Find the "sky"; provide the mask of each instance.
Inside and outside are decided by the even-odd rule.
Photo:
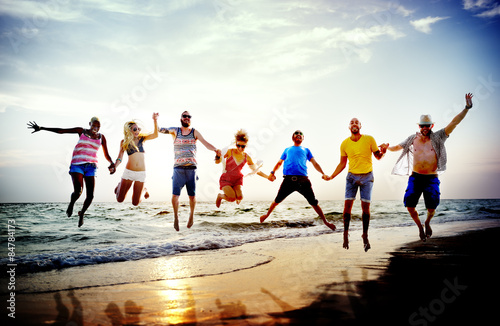
[[[378,143],[398,144],[416,131],[420,114],[431,114],[437,130],[445,127],[464,107],[466,93],[473,92],[474,107],[446,141],[448,156],[447,171],[440,176],[442,198],[500,198],[500,127],[500,33],[500,2],[491,0],[377,1],[310,0],[245,1],[233,0],[111,1],[95,0],[64,1],[0,0],[0,202],[68,202],[73,187],[67,170],[78,135],[61,135],[44,131],[32,135],[26,124],[32,120],[45,127],[87,127],[91,117],[98,116],[102,124],[100,132],[105,135],[112,158],[116,160],[125,122],[134,118],[150,133],[153,129],[152,113],[159,112],[159,127],[179,126],[181,113],[187,109],[192,115],[192,124],[208,142],[221,149],[230,147],[236,131],[243,127],[249,134],[248,152],[254,160],[262,160],[265,174],[272,170],[285,148],[292,145],[291,134],[299,128],[305,135],[303,146],[308,147],[326,174],[331,174],[340,162],[340,143],[350,135],[347,124],[354,116],[362,122],[362,134],[372,135]],[[158,138],[145,143],[149,200],[170,202],[173,159],[172,136],[160,134]],[[390,174],[400,154],[388,152],[381,161],[373,160],[375,179],[372,200],[401,200],[408,178]],[[215,200],[222,167],[214,163],[214,154],[198,142],[198,200]],[[125,163],[111,176],[107,170],[108,163],[100,150],[94,202],[115,201],[113,189],[120,180]],[[319,200],[344,200],[346,170],[328,183],[309,163],[309,175]],[[281,169],[273,183],[258,176],[246,177],[243,189],[245,200],[273,201],[280,185]],[[185,188],[180,199],[187,202]],[[294,193],[291,200],[302,198]]]

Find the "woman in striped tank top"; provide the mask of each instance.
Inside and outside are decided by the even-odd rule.
[[[83,225],[84,214],[92,202],[94,196],[95,180],[95,174],[97,166],[97,155],[98,149],[102,146],[106,158],[111,164],[108,168],[112,175],[115,171],[115,166],[109,154],[107,147],[106,138],[98,132],[100,128],[100,122],[97,117],[93,117],[89,123],[90,129],[85,129],[80,127],[63,129],[64,128],[50,128],[38,126],[35,122],[28,122],[28,128],[34,129],[33,133],[43,130],[61,134],[79,134],[79,140],[74,149],[71,163],[69,173],[71,175],[74,189],[68,206],[67,213],[68,217],[72,216],[74,204],[80,196],[83,190],[83,184],[85,181],[86,193],[86,197],[82,209],[78,212],[79,218],[78,227]]]

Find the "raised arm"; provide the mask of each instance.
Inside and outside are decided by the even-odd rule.
[[[50,128],[39,126],[33,121],[32,123],[31,121],[27,123],[28,127],[28,129],[33,129],[33,133],[38,132],[44,130],[44,131],[48,131],[60,134],[72,133],[76,133],[80,135],[83,133],[84,129],[80,127],[70,128]]]
[[[466,105],[464,109],[456,116],[453,119],[445,128],[446,135],[450,135],[459,123],[464,119],[468,112],[472,107],[473,106],[472,101],[473,94],[469,93],[465,95],[466,103]]]
[[[159,134],[157,121],[159,114],[157,113],[153,113],[153,118],[152,116],[154,123],[154,129],[153,133],[150,134],[145,137],[145,140],[150,140],[154,139],[158,137],[158,132]]]

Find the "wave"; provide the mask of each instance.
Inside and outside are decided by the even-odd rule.
[[[101,248],[93,248],[79,251],[71,250],[66,252],[46,253],[27,255],[16,257],[17,265],[17,272],[21,274],[42,272],[67,268],[116,262],[132,261],[170,256],[187,252],[233,248],[248,243],[263,241],[280,238],[291,238],[313,236],[332,232],[325,227],[315,227],[315,221],[272,221],[268,223],[223,223],[217,227],[215,222],[200,222],[207,229],[212,229],[197,234],[193,234],[181,239],[165,242],[156,242],[114,245]],[[0,259],[0,264],[8,264],[8,258]],[[230,229],[235,233],[229,234],[223,229]],[[297,231],[290,233],[290,229]]]

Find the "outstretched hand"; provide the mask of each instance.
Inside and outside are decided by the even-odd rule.
[[[33,133],[37,132],[41,130],[41,127],[36,124],[36,122],[32,121],[34,122],[29,121],[31,122],[27,123],[28,127],[29,130],[30,128],[34,130],[32,133]]]
[[[472,108],[473,105],[472,100],[473,95],[472,93],[468,93],[465,95],[466,103],[466,108],[468,109]]]

